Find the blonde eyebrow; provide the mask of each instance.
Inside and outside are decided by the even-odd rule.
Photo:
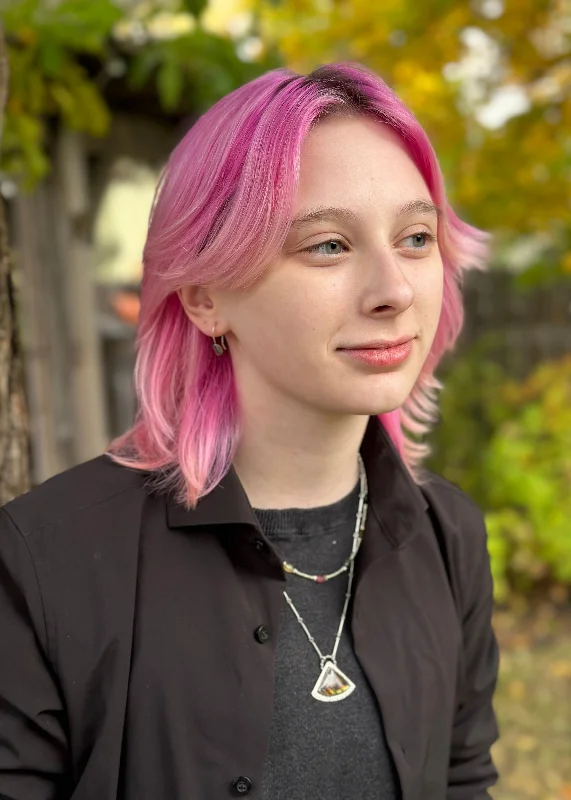
[[[316,223],[325,221],[342,222],[357,222],[359,216],[349,209],[341,207],[321,207],[312,209],[297,216],[291,222],[290,229],[300,229]],[[418,199],[405,204],[398,208],[396,214],[399,217],[415,214],[431,214],[437,217],[441,216],[441,211],[433,202]]]
[[[433,202],[424,200],[414,200],[400,207],[397,212],[397,216],[411,215],[417,213],[431,214],[437,217],[441,216],[442,212]]]
[[[358,221],[357,215],[349,209],[340,207],[325,207],[310,210],[295,217],[292,222],[290,228],[295,229],[302,228],[318,222],[329,220],[338,222],[343,221]]]

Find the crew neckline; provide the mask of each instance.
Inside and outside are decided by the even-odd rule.
[[[303,508],[269,509],[253,509],[256,516],[262,528],[267,535],[315,535],[346,527],[350,522],[355,520],[358,504],[360,485],[359,480],[352,490],[347,495],[331,504],[317,507]]]

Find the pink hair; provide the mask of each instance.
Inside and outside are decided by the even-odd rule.
[[[433,373],[444,352],[453,348],[464,321],[459,281],[464,268],[483,267],[487,253],[486,235],[459,220],[446,200],[442,175],[432,146],[416,118],[379,77],[356,64],[325,65],[306,77],[282,69],[271,71],[224,97],[199,119],[171,154],[157,189],[145,249],[135,379],[139,408],[134,426],[111,444],[109,452],[120,464],[154,473],[164,488],[175,489],[178,499],[192,507],[220,481],[230,467],[240,435],[231,359],[215,357],[209,340],[187,318],[176,291],[187,284],[247,287],[256,281],[280,251],[286,238],[299,176],[300,151],[305,137],[316,122],[333,113],[364,114],[390,126],[402,137],[435,202],[443,211],[439,224],[439,244],[444,266],[444,291],[442,311],[433,346],[409,398],[401,408],[379,417],[416,481],[420,481],[420,465],[429,448],[419,441],[436,419],[439,384]]]

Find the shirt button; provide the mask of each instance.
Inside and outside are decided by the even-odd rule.
[[[233,781],[232,785],[235,795],[240,796],[244,796],[249,794],[251,790],[252,786],[252,781],[248,778],[243,776],[239,776]]]
[[[268,551],[268,545],[261,539],[256,539],[254,540],[253,541],[253,545],[256,550],[261,554],[266,554]]]
[[[265,644],[269,640],[271,635],[269,627],[265,625],[261,625],[254,631],[254,636],[257,642],[261,644]]]

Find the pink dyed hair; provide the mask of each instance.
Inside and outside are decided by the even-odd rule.
[[[454,346],[464,320],[459,280],[464,269],[484,266],[487,253],[486,235],[457,218],[446,199],[442,175],[432,145],[415,117],[378,76],[355,64],[330,64],[304,77],[283,69],[271,71],[224,97],[199,119],[171,154],[157,189],[145,248],[135,381],[139,407],[135,425],[110,445],[109,453],[118,463],[153,473],[163,487],[175,491],[179,500],[192,507],[220,481],[231,465],[240,434],[231,360],[214,355],[209,338],[187,319],[176,291],[187,284],[245,288],[255,282],[281,250],[288,230],[298,180],[301,146],[314,123],[333,113],[364,114],[392,127],[401,137],[442,213],[439,223],[439,244],[444,265],[444,295],[440,320],[433,346],[410,396],[401,408],[379,417],[416,481],[421,481],[420,465],[429,448],[418,441],[436,419],[439,384],[433,373],[443,354]]]

